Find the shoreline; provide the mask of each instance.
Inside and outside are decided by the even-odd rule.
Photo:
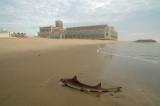
[[[32,55],[34,55],[31,53],[36,52],[45,51],[45,52],[49,50],[50,51],[49,49],[55,50],[59,50],[67,48],[71,46],[86,45],[100,44],[117,43],[122,43],[126,41],[115,41],[109,40],[105,41],[101,40],[95,40],[77,39],[56,39],[38,38],[12,38],[6,38],[4,39],[0,39],[0,50],[1,50],[0,54],[1,58],[0,59],[12,58],[16,58],[18,56],[23,56],[23,54]],[[4,55],[8,55],[7,57]],[[63,48],[64,47],[66,48]],[[17,55],[14,55],[15,54]]]

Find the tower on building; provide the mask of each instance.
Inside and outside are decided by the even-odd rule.
[[[59,20],[56,20],[56,27],[64,28],[63,27],[63,21]]]

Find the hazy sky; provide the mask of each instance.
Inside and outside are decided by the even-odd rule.
[[[114,27],[116,31],[118,31],[120,40],[132,40],[144,38],[151,38],[160,41],[160,0],[0,0],[0,29],[8,29],[12,31],[21,32],[26,32],[28,36],[32,36],[39,31],[39,26],[55,25],[55,20],[59,19],[64,22],[64,27],[80,26],[84,25],[88,25],[107,24]]]

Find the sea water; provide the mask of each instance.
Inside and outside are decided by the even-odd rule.
[[[99,75],[99,79],[104,80],[102,81],[107,83],[105,85],[110,84],[110,86],[121,86],[122,88],[122,92],[118,93],[117,94],[120,99],[115,101],[122,105],[126,104],[127,106],[135,104],[137,106],[159,106],[160,104],[159,99],[160,101],[160,90],[159,92],[160,86],[160,44],[158,43],[116,43],[118,44],[113,44],[101,45],[97,51],[103,54],[103,59],[106,63],[106,67],[103,70]]]
[[[130,58],[144,61],[153,62],[151,63],[156,64],[160,63],[160,43],[124,43],[120,44],[111,44],[107,46],[109,47],[105,48],[100,48],[96,51],[106,54],[111,55],[118,56],[126,58]]]

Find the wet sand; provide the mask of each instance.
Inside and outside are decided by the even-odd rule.
[[[104,88],[120,86],[120,84],[115,85],[114,83],[102,82],[103,80],[99,77],[101,72],[105,66],[105,62],[103,61],[102,54],[95,51],[104,44],[111,43],[118,43],[118,41],[89,40],[61,40],[38,38],[30,38],[16,39],[18,38],[10,39],[0,39],[0,105],[30,105],[65,106],[81,106],[88,105],[95,106],[99,105],[103,106],[110,105],[122,105],[124,104],[120,98],[121,93],[117,93],[113,98],[109,93],[97,93],[83,92],[62,86],[58,84],[60,78],[70,78],[76,75],[81,82],[91,85],[97,85],[101,81]],[[111,58],[110,56],[105,58]]]

